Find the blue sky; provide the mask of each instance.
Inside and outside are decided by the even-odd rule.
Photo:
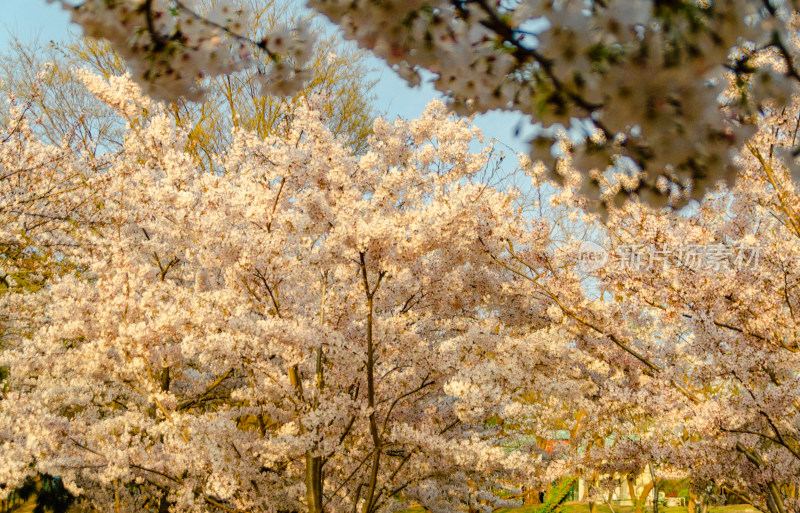
[[[14,34],[24,41],[30,40],[58,41],[68,37],[69,31],[80,32],[75,26],[70,27],[69,16],[56,4],[49,4],[44,0],[0,0],[0,50],[8,44],[10,34]],[[376,106],[379,111],[384,112],[391,118],[398,116],[409,118],[417,117],[424,109],[427,103],[439,95],[430,84],[412,89],[380,60],[375,59],[374,64],[377,81],[376,93],[377,97]],[[520,114],[493,112],[476,117],[476,124],[484,131],[487,136],[498,140],[518,152],[524,152],[527,146],[522,138],[513,136],[521,118]]]

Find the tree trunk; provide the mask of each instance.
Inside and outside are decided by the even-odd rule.
[[[306,465],[305,470],[305,475],[306,493],[308,508],[308,513],[322,513],[322,473],[321,458],[312,456],[310,453],[306,453],[305,458]]]
[[[541,504],[540,495],[540,491],[533,489],[529,489],[524,492],[523,498],[524,500],[524,505],[536,505]]]
[[[635,513],[642,513],[644,508],[645,503],[648,495],[654,485],[652,480],[645,485],[641,493],[637,499],[635,499]]]
[[[158,513],[169,513],[169,510],[170,504],[167,499],[167,495],[165,491],[159,501]]]
[[[782,494],[776,482],[772,480],[767,483],[767,494],[766,492],[767,505],[771,513],[787,513]],[[736,449],[741,453],[759,470],[765,464],[759,453],[754,449],[744,446],[741,442],[737,442]]]
[[[658,506],[659,492],[657,480],[654,469],[652,463],[649,466],[651,477],[651,481],[653,484],[653,513],[658,513]]]
[[[304,455],[305,463],[305,473],[304,478],[306,490],[306,498],[308,513],[322,513],[322,471],[321,458],[317,456],[313,456],[310,451]],[[305,397],[303,389],[302,379],[297,364],[289,369],[288,374],[292,385],[296,392],[297,398],[300,402],[305,402]],[[306,429],[300,424],[300,432],[304,434]]]
[[[598,510],[597,503],[593,501],[592,500],[589,504],[589,513],[598,513]],[[599,477],[597,473],[595,471],[591,484],[592,488],[594,488],[597,486],[597,482]],[[587,488],[587,495],[588,493],[588,486]]]
[[[687,506],[687,513],[695,513],[697,501],[699,497],[694,492],[690,491],[689,492],[689,496]]]
[[[306,466],[305,473],[306,491],[309,513],[323,513],[323,488],[324,484],[323,473],[323,467],[324,461],[321,456],[313,456],[311,452],[307,452],[305,456]],[[317,396],[313,401],[313,405],[316,409],[319,405],[319,398],[322,394],[324,386],[324,375],[323,362],[324,358],[322,344],[317,348],[316,359],[316,381],[318,392]],[[320,325],[324,327],[325,321],[325,302],[327,279],[327,274],[324,274],[322,284],[320,302]]]
[[[614,510],[612,502],[613,502],[614,491],[612,490],[613,491],[609,492],[608,498],[606,501],[607,504],[611,513],[616,513],[616,511]]]
[[[370,287],[366,266],[365,253],[360,252],[360,264],[367,303],[366,336],[367,353],[366,355],[367,401],[371,411],[369,418],[369,428],[373,444],[373,451],[371,468],[364,496],[365,501],[361,513],[373,513],[377,509],[376,496],[378,481],[378,474],[381,462],[382,442],[377,423],[376,410],[375,355],[375,344],[373,338],[373,326],[374,304],[373,300],[383,277],[384,273],[380,271],[374,285]]]
[[[628,487],[629,497],[634,504],[635,504],[636,500],[635,483],[634,478],[629,474],[626,478],[627,485]],[[693,512],[688,512],[691,513]]]

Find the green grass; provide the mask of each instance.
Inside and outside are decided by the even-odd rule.
[[[716,506],[709,506],[709,513],[744,513],[756,511],[753,507],[747,504],[740,505]]]
[[[749,513],[755,509],[748,505],[728,505],[726,506],[710,506],[707,513]],[[563,506],[562,513],[589,513],[589,507],[588,503],[576,502],[568,502]],[[535,513],[539,505],[531,505],[517,508],[505,509],[500,509],[495,513]],[[687,513],[687,507],[672,507],[668,508],[663,506],[659,508],[659,513]],[[614,513],[633,513],[634,508],[630,506],[614,506]],[[427,513],[424,508],[418,506],[405,511],[404,513]],[[598,513],[612,513],[611,509],[606,505],[598,505]]]

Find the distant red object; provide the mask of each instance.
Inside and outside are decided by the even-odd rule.
[[[551,453],[557,450],[565,450],[569,448],[569,440],[548,440],[545,445],[545,449],[547,453]]]

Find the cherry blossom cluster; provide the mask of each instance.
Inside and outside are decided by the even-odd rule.
[[[572,164],[589,177],[583,194],[602,202],[589,205],[595,209],[637,194],[651,205],[681,204],[690,198],[698,199],[720,179],[732,183],[736,174],[734,154],[753,132],[753,115],[766,98],[786,102],[800,77],[796,62],[794,3],[750,0],[655,2],[651,0],[591,2],[580,0],[387,0],[310,0],[308,5],[337,24],[346,35],[387,62],[412,85],[420,82],[420,70],[433,72],[435,86],[457,112],[483,112],[494,109],[515,110],[544,125],[532,147],[533,157],[551,163],[556,156],[557,128],[572,126]],[[136,79],[160,99],[195,93],[195,78],[204,74],[229,73],[246,65],[255,47],[267,51],[277,60],[266,79],[270,92],[291,93],[303,80],[301,55],[307,55],[310,40],[302,26],[296,35],[283,28],[257,43],[237,37],[247,18],[232,3],[220,2],[214,14],[199,18],[187,3],[175,0],[87,0],[74,10],[74,18],[90,36],[109,38],[136,70]],[[602,197],[601,177],[609,167],[620,167],[620,159],[634,169],[629,183]],[[778,56],[779,65],[764,64],[763,55]],[[550,177],[560,182],[564,179],[551,164]]]
[[[75,220],[79,218],[89,223],[93,222],[91,199],[84,187],[104,165],[101,158],[94,161],[95,171],[91,170],[88,158],[78,152],[79,140],[70,133],[57,146],[41,143],[35,134],[35,125],[41,121],[33,112],[33,104],[41,94],[42,80],[37,80],[28,98],[8,98],[10,123],[0,130],[0,301],[3,310],[0,333],[0,343],[17,340],[28,335],[41,319],[41,302],[35,293],[45,285],[49,277],[60,273],[71,266],[65,257],[72,254],[75,248],[74,230]]]
[[[266,53],[272,63],[268,71],[257,74],[265,91],[271,94],[287,94],[296,90],[310,77],[310,70],[304,69],[310,58],[314,39],[306,23],[301,23],[291,29],[285,26],[275,26],[265,35],[256,41],[248,37],[250,11],[230,0],[215,2],[211,11],[205,12],[199,2],[188,0],[87,0],[75,6],[63,0],[49,0],[58,1],[71,12],[72,20],[82,26],[86,36],[107,39],[128,64],[137,82],[144,87],[146,93],[159,100],[173,101],[182,96],[198,101],[204,93],[198,82],[201,78],[233,73],[255,65],[254,55],[259,52]]]

